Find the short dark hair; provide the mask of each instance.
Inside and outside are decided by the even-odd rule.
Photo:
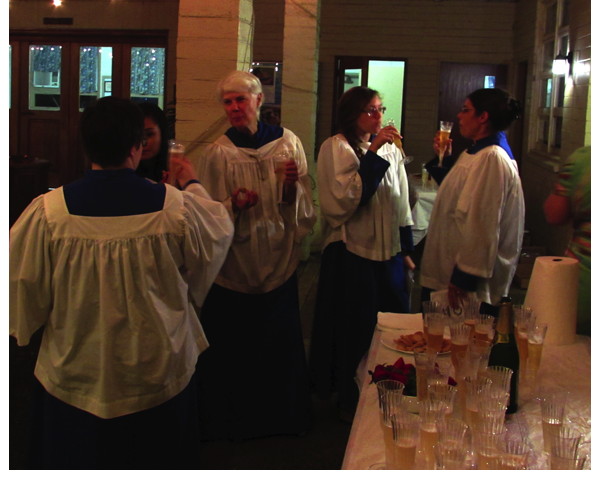
[[[80,132],[84,149],[90,161],[104,167],[119,166],[126,160],[132,147],[138,146],[142,143],[144,120],[143,115],[138,106],[128,100],[114,97],[105,97],[94,102],[87,107],[82,114],[80,122]]]
[[[512,122],[521,116],[521,106],[519,102],[513,98],[504,90],[497,88],[481,88],[469,94],[468,98],[472,103],[478,116],[484,111],[488,113],[490,123],[494,131],[502,131],[509,127]]]
[[[360,116],[374,97],[379,96],[378,92],[368,87],[361,86],[357,86],[346,91],[339,100],[337,110],[337,119],[339,132],[344,135],[360,159],[362,152],[358,146],[360,142],[356,134],[356,124]]]

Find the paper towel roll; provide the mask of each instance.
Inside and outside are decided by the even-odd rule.
[[[536,315],[538,323],[547,323],[548,327],[546,335],[545,343],[552,345],[566,345],[574,342],[576,333],[578,285],[579,268],[577,259],[565,257],[544,256],[536,258],[525,299],[525,305],[532,307]]]

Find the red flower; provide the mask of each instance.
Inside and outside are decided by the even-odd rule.
[[[381,364],[376,366],[373,371],[368,371],[372,378],[371,383],[376,383],[382,380],[396,380],[405,384],[404,393],[405,395],[414,396],[416,395],[416,370],[413,365],[404,362],[403,358],[399,358],[393,365]]]

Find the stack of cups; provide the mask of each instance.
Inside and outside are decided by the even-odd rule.
[[[582,435],[575,429],[568,425],[564,425],[559,428],[550,430],[550,468],[553,470],[582,470],[585,463],[586,457],[580,455],[580,446],[582,439]]]
[[[544,341],[546,336],[548,325],[544,323],[530,323],[527,333],[527,337],[528,347],[527,346],[528,356],[526,372],[528,381],[534,383],[540,366]]]
[[[419,442],[420,432],[420,416],[401,410],[392,415],[392,422],[393,442],[394,446],[391,467],[388,464],[388,469],[399,470],[413,470],[415,467],[416,453]]]
[[[417,398],[420,403],[427,398],[427,388],[429,375],[434,371],[437,357],[437,353],[433,353],[428,351],[423,352],[414,352],[415,365],[417,380]]]
[[[524,470],[529,469],[532,456],[532,452],[531,445],[528,440],[521,437],[506,438],[504,447],[504,451],[498,459],[498,469],[505,470]]]
[[[394,444],[392,428],[392,416],[402,409],[402,402],[403,398],[404,384],[398,381],[392,380],[382,380],[376,383],[378,394],[380,424],[383,434],[385,448],[386,466],[389,470],[393,460],[394,450]]]
[[[457,415],[464,420],[466,420],[466,392],[467,392],[465,379],[468,377],[472,380],[476,378],[478,373],[480,360],[480,355],[469,350],[457,354],[458,366],[455,376],[457,383],[458,392],[457,395]]]
[[[494,329],[494,323],[495,319],[493,316],[481,314],[475,319],[474,332],[474,338],[476,339],[490,342],[493,341]]]
[[[422,402],[420,406],[420,443],[418,453],[420,458],[419,463],[423,469],[431,470],[435,468],[435,458],[434,449],[438,442],[440,429],[446,416],[446,406],[442,401],[429,399]]]
[[[449,384],[447,375],[437,374],[433,374],[428,378],[427,399],[442,403],[445,409],[444,414],[445,418],[450,418],[454,410],[454,403],[458,389],[456,387]]]
[[[473,377],[468,377],[464,379],[466,392],[465,410],[465,422],[472,428],[474,428],[478,418],[479,400],[486,397],[486,393],[489,389],[492,383],[490,378],[479,376]]]
[[[459,368],[459,364],[458,357],[459,353],[466,352],[469,345],[469,341],[471,336],[471,328],[462,321],[455,321],[450,324],[451,348],[451,359],[455,370],[455,374],[458,374]]]
[[[470,295],[467,300],[463,302],[463,306],[462,317],[464,324],[470,328],[471,332],[471,336],[473,337],[475,333],[475,324],[476,320],[479,316],[480,303],[477,299]]]
[[[439,312],[431,312],[426,314],[427,318],[427,326],[426,333],[427,349],[429,352],[436,353],[441,352],[443,346],[444,334],[445,329],[448,323],[448,316]]]
[[[460,420],[456,419],[444,419],[439,431],[438,443],[435,448],[436,469],[464,470],[469,468],[467,457],[469,452],[470,444],[470,436],[468,432],[468,426]]]
[[[568,391],[552,391],[545,394],[539,398],[541,409],[543,437],[544,443],[544,451],[548,453],[551,451],[551,434],[562,427],[565,420],[565,411],[568,398]]]
[[[522,374],[526,373],[528,353],[528,337],[527,333],[531,322],[535,320],[535,316],[531,307],[520,305],[516,305],[513,307],[514,315],[514,329],[518,348],[520,373]]]
[[[497,399],[505,398],[507,402],[510,395],[510,385],[513,374],[513,370],[507,367],[501,366],[489,366],[484,375],[492,380],[492,390],[489,394]]]
[[[480,355],[480,362],[478,372],[480,375],[484,375],[487,369],[492,346],[492,342],[478,339],[473,339],[469,346],[469,350]]]

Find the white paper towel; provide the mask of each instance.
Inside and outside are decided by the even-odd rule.
[[[545,343],[553,345],[566,345],[574,342],[576,333],[578,282],[579,269],[577,259],[564,257],[543,256],[536,258],[525,299],[525,305],[532,307],[536,315],[538,323],[547,323],[548,327],[546,335]]]

